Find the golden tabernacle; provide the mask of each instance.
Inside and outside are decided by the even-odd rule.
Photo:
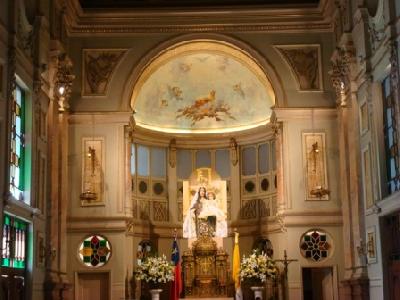
[[[227,296],[228,274],[228,254],[222,249],[217,249],[217,245],[211,236],[203,235],[198,238],[192,245],[192,249],[185,251],[182,257],[182,266],[184,282],[184,289],[185,297],[202,297]]]

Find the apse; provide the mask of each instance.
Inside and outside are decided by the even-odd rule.
[[[144,128],[160,132],[175,133],[212,133],[235,132],[244,130],[267,124],[271,115],[271,108],[275,103],[275,95],[269,79],[264,71],[254,58],[245,51],[229,43],[211,40],[196,40],[178,44],[163,51],[149,62],[143,69],[134,87],[131,100],[131,106],[135,113],[134,117],[137,125]]]

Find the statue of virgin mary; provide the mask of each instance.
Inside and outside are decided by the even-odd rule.
[[[192,199],[185,217],[183,225],[183,237],[188,238],[195,238],[201,235],[201,225],[205,224],[210,230],[211,235],[215,237],[227,237],[227,230],[226,213],[218,207],[218,204],[215,198],[215,193],[211,191],[207,193],[206,187],[201,186],[195,194]]]

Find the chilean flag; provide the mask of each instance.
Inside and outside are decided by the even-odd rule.
[[[175,238],[173,242],[171,258],[172,262],[175,266],[174,273],[174,281],[172,281],[170,292],[170,296],[169,299],[172,300],[179,300],[179,297],[182,290],[181,270],[179,249],[177,241],[175,236]]]

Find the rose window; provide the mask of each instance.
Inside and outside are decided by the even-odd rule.
[[[317,262],[322,260],[328,257],[331,246],[328,242],[328,238],[327,234],[318,230],[314,230],[308,232],[303,235],[300,246],[301,251],[302,255],[306,258]]]

